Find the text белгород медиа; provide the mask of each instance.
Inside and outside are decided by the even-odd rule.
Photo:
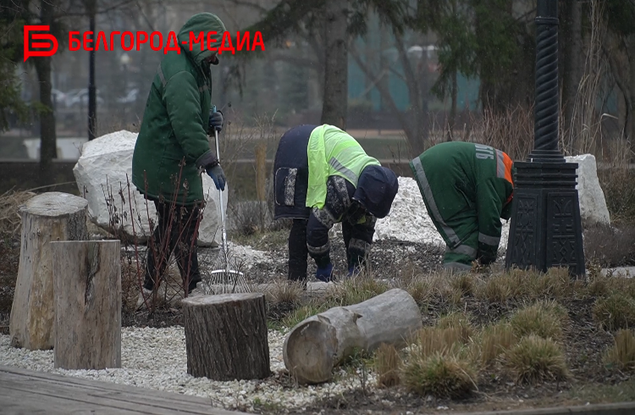
[[[103,31],[98,32],[95,39],[92,31],[81,32],[77,31],[69,31],[69,51],[76,51],[82,49],[86,51],[99,50],[103,46],[103,50],[115,50],[115,36],[119,35],[122,49],[128,51],[133,49],[140,50],[141,45],[149,43],[152,50],[159,51],[163,48],[164,54],[171,50],[180,54],[181,50],[176,33],[172,31],[169,32],[165,45],[163,43],[164,37],[161,32],[154,31],[149,34],[143,30],[135,33],[128,31],[112,31],[108,37]],[[234,53],[238,50],[254,51],[258,45],[263,52],[265,48],[261,31],[255,31],[250,50],[250,32],[236,33],[235,48],[229,31],[223,32],[222,39],[218,42],[216,30],[207,33],[199,32],[197,36],[191,31],[187,40],[180,43],[187,46],[191,52],[197,44],[201,51],[206,47],[212,51],[217,51],[220,56],[224,51]],[[24,25],[24,61],[33,56],[52,56],[58,50],[58,42],[54,35],[47,33],[34,33],[36,32],[49,31],[49,25]],[[48,50],[32,50],[35,48],[48,48]],[[215,43],[220,43],[215,47]]]

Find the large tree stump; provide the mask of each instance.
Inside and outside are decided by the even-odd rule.
[[[315,384],[331,380],[333,368],[357,349],[372,351],[383,343],[392,344],[398,347],[405,345],[407,337],[422,326],[421,314],[415,301],[405,290],[393,289],[356,305],[332,308],[322,313],[312,316],[297,324],[288,334],[283,345],[283,356],[286,368],[301,383]]]
[[[108,241],[79,241],[51,242],[52,252],[54,256],[53,267],[55,302],[55,322],[54,367],[68,369],[100,369],[121,367],[121,314],[122,298],[121,291],[120,240]]]
[[[270,364],[264,293],[239,293],[188,297],[182,301],[185,332],[187,360],[187,372],[195,377],[206,377],[213,380],[225,381],[239,379],[261,379],[270,375]]]
[[[10,319],[11,346],[33,350],[50,349],[54,346],[54,306],[52,264],[52,255],[49,241],[81,240],[88,238],[86,223],[87,201],[81,197],[59,192],[48,192],[33,197],[20,207],[20,211],[22,222],[20,260]]]

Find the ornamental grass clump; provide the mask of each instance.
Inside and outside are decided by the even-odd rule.
[[[539,302],[521,309],[515,312],[510,319],[510,324],[515,335],[519,338],[530,335],[535,335],[546,339],[550,338],[556,340],[561,339],[563,330],[563,322],[568,318],[566,310],[562,306],[555,302],[549,301],[539,301]]]
[[[605,356],[604,360],[607,365],[611,367],[615,367],[621,370],[631,370],[635,369],[635,336],[631,330],[622,329],[617,331],[614,337],[614,342],[613,346],[609,348]]]
[[[431,395],[437,398],[461,399],[469,397],[477,387],[477,372],[469,360],[452,353],[436,352],[431,355],[425,356],[418,354],[410,357],[403,370],[403,383],[408,390],[423,396]]]
[[[534,384],[545,381],[562,381],[568,379],[569,375],[564,354],[558,343],[551,339],[546,339],[533,334],[523,338],[514,346],[504,353],[503,361],[505,365],[514,375],[518,383],[525,383]]]
[[[381,388],[389,388],[398,385],[400,382],[400,371],[402,362],[398,352],[394,345],[382,343],[376,351],[375,355],[374,364],[378,376],[377,381],[377,386]]]
[[[592,312],[594,320],[603,328],[610,331],[629,328],[635,326],[635,300],[631,297],[621,293],[614,293],[607,297],[598,299],[595,304]]]
[[[498,357],[516,344],[519,338],[514,333],[512,326],[506,322],[503,322],[485,327],[481,332],[477,343],[480,349],[480,363],[486,367],[495,362]]]

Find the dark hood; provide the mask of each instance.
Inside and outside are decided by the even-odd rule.
[[[183,26],[177,35],[177,39],[183,50],[185,50],[197,64],[201,65],[204,60],[212,55],[217,56],[217,50],[213,51],[209,50],[207,43],[207,33],[214,31],[218,33],[213,37],[217,40],[210,46],[215,47],[220,46],[223,35],[226,29],[222,21],[214,14],[203,12],[192,16]],[[194,38],[198,37],[201,32],[204,36],[204,45],[202,50],[199,42],[192,42],[192,51],[189,47],[190,32],[193,32]],[[213,63],[218,64],[217,58]]]
[[[353,198],[359,201],[365,209],[377,218],[383,218],[388,215],[393,201],[398,191],[398,181],[397,177],[393,171],[387,168],[376,165],[370,165],[363,170],[359,178],[357,187]]]

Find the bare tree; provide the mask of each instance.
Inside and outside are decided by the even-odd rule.
[[[334,125],[346,129],[346,123],[348,100],[348,52],[347,48],[348,40],[347,28],[348,24],[348,0],[326,0],[324,4],[325,19],[324,32],[325,44],[324,81],[323,107],[321,121],[322,123]]]

